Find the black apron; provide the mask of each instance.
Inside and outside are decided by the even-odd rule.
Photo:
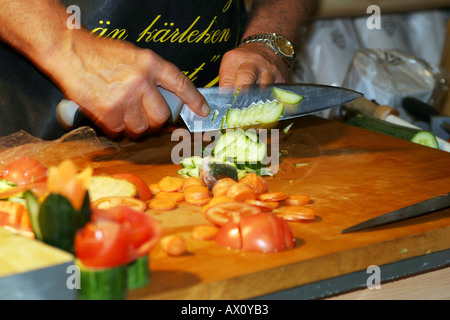
[[[246,15],[244,1],[236,0],[134,0],[130,1],[120,0],[63,0],[67,6],[76,5],[79,9],[82,24],[98,36],[128,41],[140,47],[149,48],[176,65],[199,87],[216,85],[218,80],[218,72],[222,56],[227,51],[237,46],[243,31]],[[30,62],[5,44],[0,43],[0,137],[22,130],[42,139],[56,139],[65,133],[58,123],[55,112],[56,106],[64,97],[58,88]],[[77,10],[67,14],[69,21],[75,28]]]

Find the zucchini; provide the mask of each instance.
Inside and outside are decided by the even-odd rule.
[[[75,263],[80,269],[80,288],[77,292],[77,298],[81,300],[121,300],[126,298],[128,286],[128,274],[127,276],[128,265],[123,265],[110,268],[90,268],[83,265],[79,259],[76,259]]]
[[[438,148],[439,146],[437,139],[431,132],[403,126],[391,123],[371,116],[365,113],[351,109],[346,111],[345,118],[345,123],[380,133],[392,136],[426,146],[433,148]]]
[[[255,103],[251,104],[248,108],[241,109],[235,108],[229,108],[226,113],[224,122],[225,122],[228,128],[232,128],[252,125],[255,124],[267,124],[275,122],[279,120],[283,113],[284,105],[282,101],[276,100],[264,102]]]
[[[217,180],[227,177],[231,178],[234,180],[238,181],[238,173],[235,167],[229,164],[223,163],[219,163],[211,162],[213,163],[209,163],[209,170],[210,168],[209,174]]]

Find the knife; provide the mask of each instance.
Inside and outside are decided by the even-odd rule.
[[[171,111],[170,122],[175,122],[180,115],[186,124],[187,128],[192,132],[203,132],[227,128],[221,123],[229,108],[236,108],[240,109],[247,108],[253,103],[272,101],[276,99],[273,89],[275,87],[296,93],[304,97],[302,101],[296,105],[285,105],[280,120],[293,118],[318,112],[345,104],[361,96],[361,93],[348,89],[339,87],[314,84],[281,84],[261,85],[251,85],[238,89],[230,87],[218,87],[198,88],[199,91],[206,99],[211,108],[210,114],[206,117],[202,117],[196,114],[173,93],[162,88],[158,88],[168,104]],[[68,129],[72,128],[77,125],[83,117],[78,105],[74,102],[63,99],[59,104],[56,111],[58,119],[63,128]]]
[[[372,219],[367,220],[341,231],[341,233],[347,233],[354,232],[379,226],[412,218],[422,215],[428,214],[445,208],[450,207],[450,193],[446,193],[438,196],[415,204],[405,207],[377,217]]]

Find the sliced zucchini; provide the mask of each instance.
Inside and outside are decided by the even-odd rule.
[[[127,269],[127,285],[128,289],[137,289],[145,286],[149,284],[150,282],[149,255],[148,254],[143,256],[128,264]]]
[[[272,89],[276,97],[283,102],[287,104],[291,104],[294,105],[300,103],[304,98],[304,96],[298,94],[291,91],[290,91],[276,87],[273,87]]]

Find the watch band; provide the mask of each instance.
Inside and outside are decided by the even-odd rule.
[[[240,46],[249,43],[253,43],[257,42],[265,44],[269,46],[281,59],[287,63],[287,64],[290,71],[293,67],[295,59],[295,52],[291,42],[287,39],[275,33],[269,34],[262,34],[250,36],[242,40]],[[280,47],[280,42],[283,47]]]

